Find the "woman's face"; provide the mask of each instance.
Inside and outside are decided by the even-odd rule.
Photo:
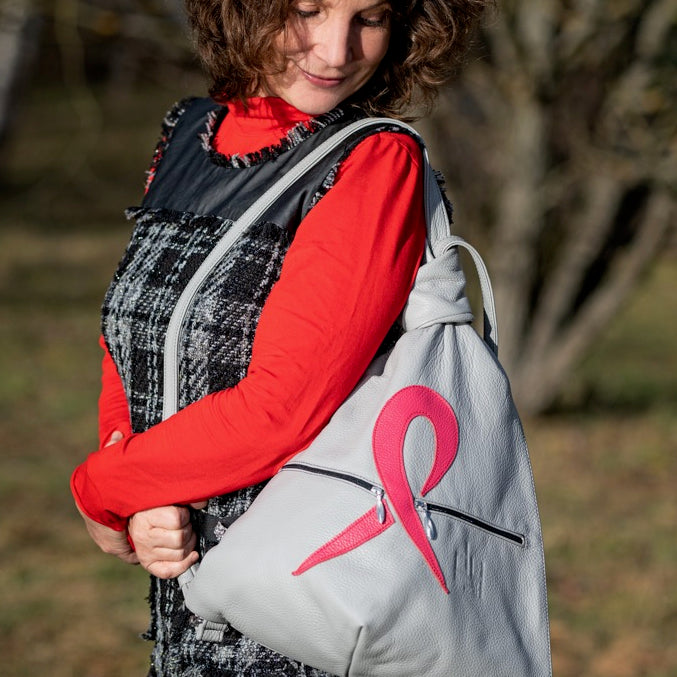
[[[275,46],[287,66],[283,72],[268,77],[265,83],[265,93],[279,97],[303,112],[314,115],[326,113],[362,87],[373,75],[387,52],[390,36],[390,2],[379,0],[297,0],[293,4],[285,29],[276,39]]]

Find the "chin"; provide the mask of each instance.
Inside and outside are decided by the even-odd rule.
[[[315,116],[323,114],[337,107],[347,99],[353,96],[360,87],[357,82],[345,82],[335,88],[314,86],[304,81],[297,82],[290,86],[269,87],[270,93],[281,98],[287,103],[303,113]]]
[[[312,81],[299,66],[294,64],[295,68],[290,68],[282,77],[270,77],[266,88],[269,93],[280,98],[298,110],[308,115],[316,116],[326,113],[335,108],[351,97],[367,83],[374,71],[362,69],[350,74],[341,82],[333,86],[319,83]]]
[[[342,100],[330,105],[313,104],[305,105],[294,105],[292,102],[292,105],[300,111],[309,115],[316,116],[322,115],[327,113],[341,104]]]
[[[340,105],[347,97],[341,96],[323,96],[321,92],[320,94],[301,97],[283,97],[288,103],[304,113],[317,116],[326,113]]]

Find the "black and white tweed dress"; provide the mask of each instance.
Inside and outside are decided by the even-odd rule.
[[[149,175],[148,190],[141,206],[127,212],[137,221],[131,240],[106,295],[103,308],[103,335],[121,376],[129,402],[133,431],[142,432],[162,420],[162,380],[164,336],[175,302],[199,265],[235,220],[283,173],[329,136],[356,117],[338,109],[293,129],[280,145],[252,155],[225,157],[212,149],[212,134],[227,111],[206,98],[182,101],[168,114]],[[339,163],[361,139],[357,138],[337,150],[311,172],[300,187],[269,210],[263,220],[243,235],[203,286],[189,312],[182,331],[179,373],[179,396],[181,408],[214,391],[233,386],[246,374],[256,325],[267,296],[278,277],[284,257],[300,221],[331,186]],[[155,642],[149,674],[160,677],[208,677],[212,675],[316,675],[326,674],[276,654],[230,629],[213,642],[200,639],[201,620],[186,609],[176,581],[151,578],[150,600],[151,624],[146,636]],[[261,489],[261,484],[210,500],[205,513],[227,520],[243,513]],[[214,538],[212,532],[199,540],[202,552]]]

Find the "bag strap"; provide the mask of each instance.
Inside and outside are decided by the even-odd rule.
[[[310,153],[282,177],[237,219],[200,265],[180,296],[170,318],[164,344],[163,402],[163,420],[178,412],[178,366],[182,325],[196,295],[204,282],[241,236],[250,226],[257,222],[274,203],[321,160],[353,135],[371,127],[399,127],[414,136],[421,146],[424,162],[424,193],[427,229],[426,257],[434,257],[445,245],[465,247],[471,254],[477,268],[482,289],[485,323],[484,335],[486,341],[495,353],[497,349],[496,322],[491,287],[486,269],[478,253],[460,238],[451,236],[449,219],[439,185],[429,162],[427,150],[419,133],[411,126],[399,121],[388,118],[366,118],[350,124],[337,132]]]
[[[427,149],[420,135],[410,126],[397,121],[396,124],[412,132],[419,141],[422,149],[424,164],[424,193],[427,231],[426,256],[428,260],[439,256],[452,247],[460,247],[468,251],[472,258],[480,284],[483,309],[483,338],[496,357],[498,354],[498,328],[493,291],[487,268],[479,252],[462,238],[451,234],[451,230],[449,216],[439,184],[430,163]]]
[[[268,208],[319,162],[352,135],[365,128],[393,122],[389,119],[374,118],[357,121],[340,130],[316,148],[284,175],[243,213],[233,224],[203,261],[180,295],[169,321],[164,345],[163,394],[163,420],[178,412],[178,366],[180,350],[180,340],[182,325],[197,293],[212,271],[227,254],[244,232],[261,218]]]
[[[483,337],[488,346],[497,357],[498,355],[498,335],[497,318],[492,287],[488,271],[482,257],[476,249],[462,238],[458,236],[451,235],[439,243],[447,250],[452,247],[460,247],[464,249],[471,255],[476,271],[479,280],[483,307],[483,318],[484,322]]]

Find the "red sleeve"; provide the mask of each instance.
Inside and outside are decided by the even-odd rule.
[[[98,404],[98,419],[99,449],[103,448],[105,444],[110,438],[114,431],[120,431],[126,437],[131,434],[131,424],[127,398],[116,366],[108,350],[103,337],[99,337],[99,343],[104,352],[102,363],[101,388]]]
[[[382,133],[364,140],[344,162],[334,185],[303,221],[284,261],[281,275],[260,315],[248,374],[236,387],[206,396],[160,424],[89,456],[75,471],[70,484],[79,505],[92,519],[117,529],[123,529],[129,516],[148,507],[191,502],[226,493],[267,479],[294,454],[307,446],[358,382],[403,307],[417,271],[425,241],[421,152],[416,142],[406,135]]]

